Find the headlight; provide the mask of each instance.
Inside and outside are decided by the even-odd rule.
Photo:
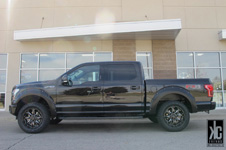
[[[16,95],[19,91],[19,89],[14,89],[12,92],[12,100],[14,100],[16,96]]]

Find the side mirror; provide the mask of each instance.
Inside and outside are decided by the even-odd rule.
[[[68,77],[66,73],[63,77],[62,75],[61,81],[62,79],[62,85],[68,85]]]

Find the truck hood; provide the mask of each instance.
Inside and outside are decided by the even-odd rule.
[[[31,88],[38,87],[51,86],[55,86],[56,82],[56,80],[47,80],[49,81],[44,81],[30,82],[16,85],[14,88]]]

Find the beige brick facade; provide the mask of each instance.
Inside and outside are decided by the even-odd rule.
[[[165,78],[172,79],[176,79],[177,75],[176,74],[176,56],[175,41],[173,40],[153,40],[152,42],[153,46],[152,50],[153,58],[153,71],[154,79],[167,79]]]
[[[136,59],[136,44],[135,40],[113,40],[113,60],[116,61],[135,61]]]

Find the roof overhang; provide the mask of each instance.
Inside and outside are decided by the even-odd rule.
[[[180,31],[181,29],[181,19],[171,19],[169,20],[163,20],[145,21],[129,22],[125,22],[106,24],[83,25],[75,26],[64,27],[44,28],[40,29],[22,30],[14,31],[14,40],[20,41],[35,40],[43,40],[47,39],[54,40],[60,39],[77,40],[84,40],[88,38],[93,40],[112,39],[150,39],[175,39]]]
[[[219,40],[226,40],[226,29],[221,30],[218,34],[219,36]]]

